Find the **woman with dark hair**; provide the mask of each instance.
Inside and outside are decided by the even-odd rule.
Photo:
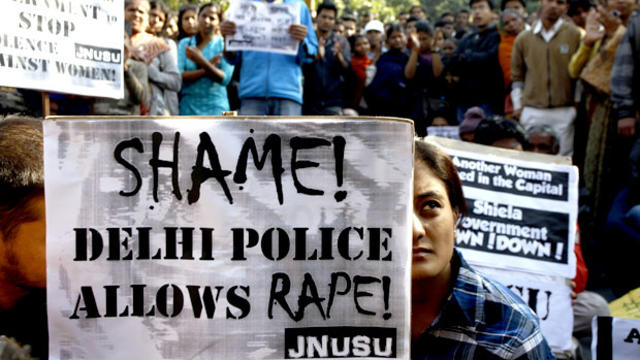
[[[227,62],[222,56],[224,49],[224,41],[222,37],[217,35],[222,13],[219,5],[209,3],[201,6],[198,15],[199,31],[197,35],[182,39],[178,47],[178,67],[183,79],[183,86],[181,91],[180,108],[180,115],[221,115],[223,111],[229,111],[229,105],[226,88],[231,79],[234,67]]]
[[[160,37],[165,37],[164,29],[169,15],[167,8],[162,0],[156,0],[150,1],[149,22],[149,32],[154,35]]]
[[[178,101],[177,94],[181,86],[181,78],[177,68],[176,51],[175,45],[172,41],[158,37],[148,33],[150,4],[148,0],[125,0],[125,20],[131,24],[132,32],[132,57],[139,59],[147,64],[148,79],[150,91],[143,114],[154,115],[178,115]]]
[[[454,249],[456,227],[466,210],[462,186],[455,167],[448,155],[436,145],[416,139],[415,146],[412,278],[411,346],[413,359],[554,359],[553,355],[539,328],[539,320],[525,303],[504,286],[483,276],[470,267],[459,252]]]
[[[178,18],[178,42],[184,38],[193,36],[198,33],[198,9],[197,5],[193,4],[188,4],[181,7],[179,11]]]

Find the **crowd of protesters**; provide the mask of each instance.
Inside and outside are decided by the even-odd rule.
[[[224,38],[237,32],[235,23],[225,20],[221,4],[185,5],[174,15],[161,1],[125,0],[124,75],[124,99],[110,99],[51,94],[51,113],[65,115],[219,115],[234,109],[242,115],[270,115],[393,116],[414,119],[416,134],[423,137],[432,126],[458,126],[461,140],[524,151],[571,156],[580,170],[580,239],[594,281],[605,279],[616,297],[640,286],[640,277],[632,276],[640,249],[640,149],[636,119],[640,104],[640,84],[635,67],[640,65],[640,15],[635,15],[636,0],[609,0],[597,5],[589,0],[539,0],[539,10],[528,14],[526,0],[503,0],[497,5],[491,0],[470,0],[468,9],[435,15],[417,5],[395,15],[396,22],[382,23],[371,10],[358,14],[340,13],[333,2],[324,2],[311,11],[301,0],[283,0],[300,3],[300,23],[290,26],[289,35],[300,43],[296,56],[254,51],[226,52]],[[3,89],[0,106],[3,113],[18,112],[34,114],[40,103],[40,94],[22,89]],[[585,290],[586,274],[577,290]]]

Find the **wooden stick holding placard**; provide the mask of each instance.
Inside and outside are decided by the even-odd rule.
[[[42,116],[45,117],[51,115],[50,110],[50,102],[49,93],[47,92],[41,92],[42,108]]]

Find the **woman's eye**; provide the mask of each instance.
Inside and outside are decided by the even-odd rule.
[[[439,208],[440,208],[440,203],[434,200],[430,200],[430,201],[425,202],[423,206],[423,210],[427,211],[432,210]]]

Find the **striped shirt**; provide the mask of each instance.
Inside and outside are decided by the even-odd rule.
[[[538,319],[524,302],[504,286],[483,276],[471,268],[456,250],[451,266],[457,274],[453,289],[442,311],[430,327],[416,340],[412,344],[412,359],[556,359],[541,332]]]

